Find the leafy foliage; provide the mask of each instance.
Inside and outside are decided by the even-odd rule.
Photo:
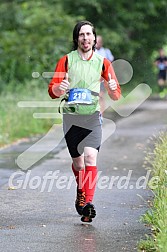
[[[166,153],[167,143],[167,136],[166,132],[161,132],[158,138],[153,140],[155,141],[154,145],[154,149],[152,153],[152,151],[148,152],[146,159],[147,164],[149,169],[152,168],[152,179],[154,180],[154,184],[149,181],[149,185],[154,195],[154,198],[151,205],[149,210],[142,216],[142,221],[150,225],[151,227],[152,233],[151,237],[147,237],[147,241],[141,241],[139,246],[142,250],[145,249],[144,251],[159,251],[161,252],[166,251],[167,245],[167,175],[167,157]],[[148,244],[150,244],[149,250],[148,248]]]
[[[56,63],[56,60],[69,50],[72,38],[71,35],[71,31],[76,21],[75,19],[65,14],[59,1],[51,1],[47,2],[43,1],[28,1],[12,1],[1,4],[0,12],[1,38],[1,46],[0,51],[1,55],[0,60],[0,64],[2,83],[7,83],[16,80],[23,83],[27,79],[31,79],[32,72],[36,71],[40,73],[44,71],[53,71]]]
[[[9,0],[0,2],[0,35],[1,39],[0,52],[0,91],[10,82],[23,83],[26,79],[30,80],[32,72],[36,71],[41,74],[44,71],[53,71],[57,60],[71,49],[72,34],[72,30],[75,24],[79,20],[87,19],[95,24],[98,33],[103,35],[105,46],[110,48],[116,58],[122,58],[130,61],[134,69],[135,77],[143,81],[150,82],[152,74],[152,53],[165,44],[167,36],[165,32],[167,15],[166,1],[162,0],[147,0],[143,2],[132,0],[128,2],[124,0],[117,1],[111,0],[101,1],[103,0],[88,0],[82,1],[62,0],[50,0],[46,1],[42,0]]]
[[[72,0],[64,0],[63,3],[70,15],[74,15],[78,13],[83,15],[95,24],[99,33],[103,35],[106,47],[109,47],[117,58],[122,58],[130,61],[136,73],[142,81],[149,81],[152,74],[152,65],[151,56],[153,52],[164,45],[167,37],[165,31],[166,27],[167,15],[166,1],[162,0],[159,1],[155,0],[151,1],[147,0],[143,2],[131,0],[131,1],[122,0],[118,1],[110,0],[106,0],[105,3],[101,0],[97,1],[92,0],[86,1],[75,1],[72,6]]]

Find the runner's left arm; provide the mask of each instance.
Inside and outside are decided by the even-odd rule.
[[[114,70],[112,65],[110,61],[105,58],[104,57],[103,66],[102,76],[104,80],[104,85],[107,90],[108,94],[112,100],[118,100],[120,98],[121,94],[121,89],[118,81]],[[111,90],[109,87],[108,82],[108,75],[111,74],[111,78],[115,80],[117,87],[115,90]]]

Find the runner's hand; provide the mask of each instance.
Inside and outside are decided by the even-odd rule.
[[[110,90],[111,90],[113,91],[117,89],[117,84],[114,78],[113,80],[111,77],[111,75],[109,72],[108,77],[108,83]]]
[[[66,72],[65,77],[61,83],[60,84],[59,88],[61,91],[65,91],[69,88],[70,84],[68,80],[68,72],[67,74]]]

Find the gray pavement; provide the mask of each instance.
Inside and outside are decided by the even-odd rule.
[[[98,158],[98,169],[100,173],[94,200],[97,212],[97,216],[91,224],[83,224],[76,212],[74,206],[75,197],[76,193],[75,188],[75,183],[71,169],[71,160],[63,141],[57,149],[53,149],[53,143],[58,144],[58,141],[51,135],[49,143],[45,142],[45,147],[41,150],[47,155],[27,170],[21,170],[17,165],[16,160],[17,156],[28,148],[38,140],[36,139],[12,146],[0,151],[0,159],[1,157],[0,170],[1,181],[0,188],[0,197],[1,201],[0,208],[0,251],[5,252],[22,252],[27,251],[36,252],[40,251],[51,252],[63,251],[84,252],[96,252],[109,251],[113,252],[128,251],[128,252],[137,251],[137,243],[140,239],[145,237],[145,233],[150,233],[150,229],[140,222],[140,217],[147,209],[147,201],[151,199],[152,195],[151,191],[146,188],[144,182],[151,178],[143,166],[145,153],[148,147],[152,148],[153,145],[151,137],[158,134],[160,130],[166,130],[167,126],[167,118],[166,113],[167,105],[167,101],[149,100],[142,104],[137,112],[133,113],[128,117],[118,117],[116,121],[116,128],[114,133],[114,125],[111,120],[104,120],[103,130],[105,141],[102,146]],[[61,134],[61,127],[56,128],[56,136]],[[9,181],[13,183],[14,188],[8,184]],[[53,150],[47,154],[46,149]],[[55,179],[51,180],[52,175],[55,175]],[[38,148],[37,153],[42,151]],[[110,114],[106,115],[109,119]],[[113,134],[110,133],[112,128]],[[50,175],[50,179],[46,176]]]

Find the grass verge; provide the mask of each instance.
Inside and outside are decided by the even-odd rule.
[[[152,232],[152,236],[146,236],[146,240],[141,240],[138,247],[139,251],[148,252],[156,251],[157,252],[163,252],[167,251],[167,151],[166,153],[167,147],[167,133],[162,132],[156,140],[153,152],[149,152],[146,158],[147,163],[150,170],[150,164],[152,169],[152,177],[156,178],[156,183],[150,185],[151,190],[153,191],[154,197],[152,202],[151,202],[149,210],[142,216],[142,221],[151,227]]]
[[[18,102],[23,101],[30,101],[30,103],[34,101],[39,101],[43,104],[48,101],[51,102],[52,100],[49,96],[47,90],[47,85],[45,84],[40,85],[40,83],[36,81],[38,80],[34,80],[26,83],[23,87],[17,86],[19,87],[15,87],[15,91],[7,90],[0,95],[0,147],[7,145],[18,140],[18,139],[30,137],[32,136],[46,134],[53,124],[59,124],[62,122],[61,115],[57,113],[57,118],[51,118],[43,119],[41,118],[37,119],[33,117],[33,113],[53,113],[57,112],[57,109],[53,107],[44,107],[46,108],[38,107],[34,108],[30,107],[18,107]]]
[[[47,90],[49,85],[42,79],[34,79],[30,81],[25,81],[25,84],[18,83],[18,84],[14,81],[6,86],[5,91],[0,94],[0,147],[7,145],[23,138],[28,138],[32,136],[37,135],[46,134],[53,124],[58,124],[62,123],[61,116],[59,113],[57,113],[56,118],[50,118],[44,119],[40,118],[36,119],[33,116],[34,113],[54,113],[58,112],[57,108],[53,107],[35,107],[37,108],[23,107],[25,108],[18,107],[18,102],[23,101],[28,101],[32,102],[35,101],[39,101],[43,103],[48,102],[52,102],[52,100],[49,96]],[[130,97],[132,99],[126,99],[126,103],[133,102],[136,98]],[[120,101],[119,106],[124,106],[125,103],[123,98],[123,101]],[[109,106],[111,103],[111,99],[107,96],[108,101]],[[56,99],[58,105],[61,101]]]

